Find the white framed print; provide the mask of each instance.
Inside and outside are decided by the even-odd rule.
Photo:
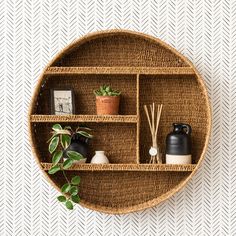
[[[74,95],[73,90],[71,89],[51,89],[51,114],[56,115],[68,115],[75,114]]]

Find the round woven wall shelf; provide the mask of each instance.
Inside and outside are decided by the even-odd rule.
[[[210,107],[206,90],[202,79],[192,64],[183,56],[175,50],[160,40],[144,34],[125,30],[110,30],[89,34],[71,44],[56,56],[47,66],[40,78],[32,99],[29,116],[31,141],[33,150],[38,163],[47,178],[59,191],[65,180],[62,174],[48,175],[48,170],[52,166],[47,143],[52,125],[56,123],[77,127],[79,123],[84,123],[93,129],[95,137],[91,145],[91,158],[96,150],[104,150],[112,163],[107,165],[93,164],[76,164],[66,171],[69,178],[76,174],[81,176],[81,184],[80,189],[81,205],[94,210],[116,214],[132,212],[154,206],[167,199],[183,187],[198,169],[206,151],[211,129],[211,118]],[[151,145],[151,136],[143,108],[144,104],[153,104],[163,104],[163,108],[158,135],[158,143],[163,154],[165,150],[165,137],[171,130],[172,122],[189,123],[192,127],[192,150],[193,164],[183,165],[148,164],[149,158],[148,151]],[[109,116],[96,116],[95,96],[92,91],[103,84],[109,84],[113,87],[122,91],[119,115]],[[55,88],[59,89],[72,88],[74,92],[75,110],[75,115],[51,115],[51,107],[50,91]]]

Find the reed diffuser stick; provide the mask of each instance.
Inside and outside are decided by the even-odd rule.
[[[149,105],[150,109],[150,111],[149,113],[148,109],[147,105],[144,105],[144,109],[146,114],[149,126],[152,139],[152,146],[149,151],[149,152],[151,156],[149,164],[150,163],[154,164],[157,163],[162,163],[161,157],[160,156],[159,149],[157,143],[157,134],[161,116],[162,110],[163,105],[161,104],[157,106],[156,115],[155,112],[155,105],[153,102],[152,105]]]

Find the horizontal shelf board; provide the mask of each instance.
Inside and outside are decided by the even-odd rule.
[[[153,74],[155,75],[162,74],[166,75],[171,74],[182,74],[193,75],[195,74],[194,70],[190,67],[50,67],[46,70],[45,74],[48,75],[53,75],[80,74]]]
[[[103,123],[108,122],[112,123],[112,122],[116,123],[120,122],[125,123],[137,123],[138,121],[138,116],[136,115],[31,115],[30,117],[30,121],[33,122],[99,122]]]
[[[193,171],[197,164],[172,165],[168,164],[74,164],[71,168],[67,169],[73,171],[73,170],[86,171],[164,171],[185,172],[189,172]],[[41,163],[42,166],[44,170],[48,170],[52,167],[52,163]]]

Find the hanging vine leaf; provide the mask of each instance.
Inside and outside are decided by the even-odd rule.
[[[50,141],[49,146],[49,152],[52,154],[56,149],[58,145],[59,141],[59,137],[55,137]]]
[[[63,151],[58,151],[54,153],[52,160],[53,165],[56,165],[60,160],[63,155]]]
[[[68,149],[66,148],[70,145],[71,141],[71,137],[70,136],[66,134],[62,134],[61,137],[61,144],[64,149]]]
[[[75,176],[71,179],[71,183],[74,185],[79,185],[80,183],[80,177],[79,176]]]
[[[67,151],[67,156],[72,159],[75,160],[80,160],[84,158],[81,154],[75,151]]]
[[[63,129],[61,130],[54,131],[57,133],[55,134],[64,134],[71,135],[71,132],[70,131],[66,129]]]
[[[67,200],[65,204],[67,208],[67,209],[72,210],[73,210],[73,205],[71,201],[69,200]]]
[[[93,138],[93,135],[90,134],[85,131],[78,131],[77,133],[87,138]]]
[[[92,131],[92,129],[88,127],[84,126],[80,126],[76,129],[76,133],[80,130],[82,129],[90,131]]]
[[[68,183],[64,184],[61,188],[61,191],[64,193],[66,193],[70,191],[71,185]]]
[[[65,126],[64,129],[69,130],[71,130],[72,132],[72,130],[71,126]]]
[[[78,187],[76,186],[72,186],[70,190],[70,194],[73,196],[77,195],[78,193]]]
[[[62,130],[62,128],[60,124],[56,124],[54,125],[53,125],[52,129],[55,131]]]
[[[57,197],[58,201],[62,202],[66,202],[66,197],[62,195]]]
[[[72,166],[73,162],[73,160],[71,159],[67,159],[63,164],[63,168],[66,169],[70,168]]]
[[[48,172],[50,175],[53,174],[54,174],[60,170],[60,169],[59,165],[56,165],[52,167]]]
[[[49,143],[48,149],[52,157],[52,161],[53,165],[48,172],[50,174],[54,174],[59,171],[63,171],[64,177],[67,182],[61,188],[61,193],[67,193],[68,197],[61,195],[57,197],[57,200],[64,203],[67,209],[73,210],[74,206],[73,202],[78,204],[80,201],[80,197],[78,196],[79,190],[80,178],[79,176],[75,176],[69,181],[70,178],[67,178],[65,170],[69,168],[73,165],[74,161],[80,160],[84,158],[79,152],[71,151],[66,151],[68,159],[67,159],[62,163],[59,162],[63,157],[64,152],[68,147],[71,143],[71,140],[74,133],[70,126],[65,126],[64,128],[59,124],[54,124],[52,128],[51,137],[48,141]],[[93,136],[86,132],[92,130],[86,127],[78,127],[75,133],[78,133],[83,136],[87,138],[92,138]],[[60,141],[60,146],[59,144]]]
[[[58,135],[56,132],[53,132],[53,134],[47,142],[47,143],[51,141],[54,137]]]
[[[73,195],[75,196],[71,196],[71,200],[76,203],[79,203],[80,201],[80,199],[78,195]]]

